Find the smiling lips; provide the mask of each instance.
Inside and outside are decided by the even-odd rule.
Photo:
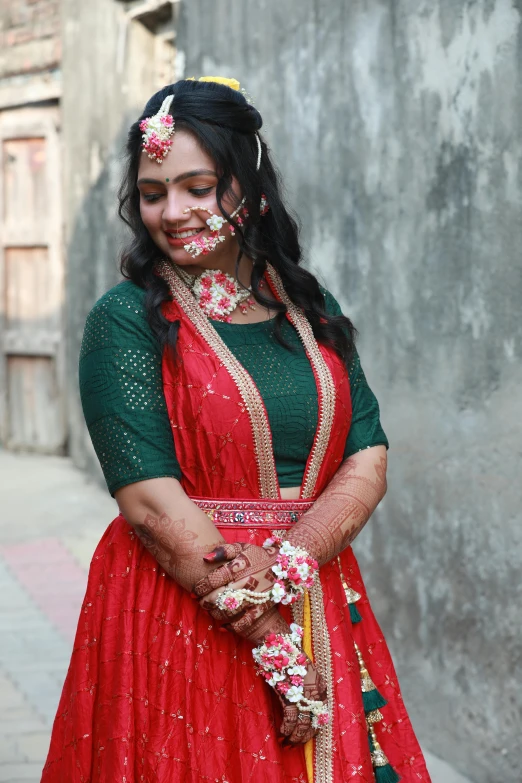
[[[187,228],[182,231],[178,232],[171,232],[165,231],[165,233],[168,243],[173,246],[180,247],[184,246],[187,242],[189,240],[204,231],[203,227],[199,228]]]

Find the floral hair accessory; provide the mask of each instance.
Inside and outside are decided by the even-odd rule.
[[[271,569],[276,577],[276,581],[271,589],[265,592],[258,592],[245,588],[238,589],[226,588],[216,599],[217,606],[224,611],[236,611],[246,599],[252,604],[263,604],[269,601],[286,605],[295,603],[305,592],[313,586],[315,575],[318,569],[318,563],[302,548],[293,546],[287,542],[283,542],[281,538],[274,533],[271,537],[265,540],[263,547],[268,548],[274,546],[280,546],[276,562]]]
[[[326,705],[321,701],[310,700],[304,696],[304,678],[307,672],[308,659],[301,649],[303,633],[303,629],[293,622],[290,626],[291,634],[269,634],[265,639],[262,645],[253,649],[253,656],[258,668],[258,672],[267,682],[272,687],[288,701],[295,704],[299,712],[311,712],[313,728],[319,728],[328,724],[330,717]]]
[[[172,145],[172,137],[175,131],[175,120],[169,112],[174,96],[174,93],[165,98],[158,112],[151,117],[145,119],[140,123],[139,127],[142,132],[143,147],[143,151],[147,153],[149,158],[161,164],[170,149]]]
[[[208,82],[214,82],[231,88],[236,91],[240,91],[240,84],[237,80],[230,78],[215,76],[205,76],[197,78],[197,80],[193,77],[186,79],[191,81]]]

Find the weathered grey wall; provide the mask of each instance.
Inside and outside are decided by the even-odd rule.
[[[140,113],[144,104],[157,87],[154,83],[154,36],[142,25],[128,21],[125,14],[126,4],[112,0],[62,0],[63,86],[62,115],[63,119],[65,248],[67,265],[67,290],[68,388],[70,438],[69,451],[77,465],[96,475],[101,474],[84,422],[79,399],[77,373],[78,357],[86,316],[97,298],[119,280],[118,259],[123,237],[123,226],[117,216],[117,191],[120,179],[124,146],[129,125]]]
[[[416,728],[426,746],[467,772],[478,783],[518,783],[522,778],[520,749],[522,590],[519,577],[521,556],[522,326],[519,307],[522,300],[522,177],[520,135],[522,124],[522,3],[501,0],[301,0],[185,0],[178,42],[186,57],[186,75],[217,74],[240,78],[266,119],[266,133],[289,185],[290,201],[301,216],[312,266],[319,270],[361,332],[360,349],[367,374],[380,399],[384,424],[391,441],[389,495],[357,544],[375,608],[390,641]]]

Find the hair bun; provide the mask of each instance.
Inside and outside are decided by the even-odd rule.
[[[263,124],[263,121],[260,113],[252,104],[248,104],[249,109],[249,113],[252,123],[252,131],[254,132],[260,130]]]

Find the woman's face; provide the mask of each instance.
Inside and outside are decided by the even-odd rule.
[[[221,215],[216,198],[217,178],[214,161],[199,145],[195,137],[182,129],[174,134],[172,146],[163,162],[159,164],[142,152],[137,183],[140,194],[140,211],[143,222],[157,246],[168,259],[192,272],[196,272],[203,268],[217,268],[233,272],[238,252],[237,241],[230,232],[228,224],[224,224],[220,232],[225,238],[214,251],[194,258],[183,248],[197,237],[211,237],[211,232],[206,223],[210,216],[206,209],[217,215]],[[236,198],[224,196],[223,203],[229,214],[233,212],[241,198],[238,181],[232,180],[232,188]],[[190,206],[198,209],[186,211]]]

